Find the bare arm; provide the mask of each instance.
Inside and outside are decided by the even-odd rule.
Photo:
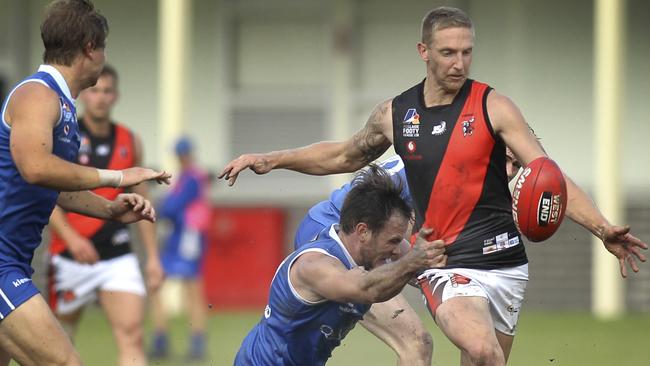
[[[137,222],[137,225],[141,240],[147,256],[145,267],[147,283],[151,290],[157,290],[162,283],[164,275],[162,267],[160,263],[158,243],[156,233],[155,223],[142,220]],[[138,137],[134,137],[135,153],[135,165],[141,165],[143,158],[143,151],[141,141]],[[145,183],[141,183],[130,188],[132,192],[138,194],[148,200],[149,198],[149,191]]]
[[[99,260],[99,256],[91,241],[87,238],[79,234],[69,223],[65,215],[65,211],[56,205],[50,217],[49,225],[50,229],[60,236],[66,247],[73,257],[76,260],[81,263],[87,263],[91,264],[96,262]]]
[[[313,175],[322,175],[351,172],[356,171],[376,159],[384,153],[392,143],[392,100],[388,100],[377,105],[364,127],[349,139],[338,142],[319,142],[304,147],[261,154],[245,154],[227,164],[219,176],[228,180],[230,185],[234,184],[239,173],[243,170],[249,168],[258,174],[264,174],[274,169],[287,169]]]
[[[311,301],[318,301],[324,299],[340,302],[373,303],[385,301],[397,295],[408,281],[420,270],[445,265],[444,246],[442,241],[429,242],[424,241],[424,231],[419,234],[417,243],[414,248],[397,261],[382,265],[369,271],[359,268],[347,269],[339,260],[318,252],[311,252],[301,255],[292,266],[290,273],[292,283],[301,295]]]
[[[130,223],[142,220],[155,221],[155,211],[149,202],[142,197],[136,194],[120,194],[114,201],[110,201],[90,191],[76,191],[72,192],[61,192],[56,203],[64,210],[102,219],[110,219],[125,223]]]
[[[149,169],[139,168],[112,173],[108,176],[97,169],[83,166],[66,161],[53,154],[53,144],[52,131],[60,115],[59,99],[56,93],[40,83],[30,82],[18,88],[14,93],[8,105],[6,113],[6,120],[11,126],[10,150],[16,165],[22,177],[30,184],[35,184],[58,190],[75,191],[97,188],[103,186],[128,186],[144,180],[154,179],[163,182],[168,182],[170,175],[164,172],[159,173]]]
[[[634,257],[642,261],[646,260],[645,256],[640,252],[640,248],[647,249],[647,245],[629,233],[629,227],[610,224],[591,199],[580,187],[576,185],[570,177],[564,174],[567,185],[568,200],[566,213],[568,217],[588,230],[604,242],[605,248],[619,259],[621,273],[624,278],[627,274],[625,264],[626,260],[636,273],[639,269]],[[546,154],[537,138],[534,136],[520,111],[510,99],[491,91],[487,101],[489,116],[495,131],[513,152],[519,161],[526,165],[535,159]]]

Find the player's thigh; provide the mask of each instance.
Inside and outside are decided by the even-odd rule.
[[[10,361],[11,361],[11,357],[5,350],[0,347],[0,366],[8,366]]]
[[[511,351],[514,339],[514,335],[510,335],[503,333],[498,330],[496,330],[496,336],[505,358],[506,363],[509,359],[509,355]]]
[[[79,322],[83,313],[84,307],[82,307],[74,311],[67,313],[59,313],[55,314],[57,319],[63,328],[66,333],[68,334],[71,339],[74,339]]]
[[[133,336],[140,337],[142,333],[142,327],[144,315],[145,300],[142,295],[124,291],[102,290],[99,293],[99,301],[116,336],[116,337]]]
[[[435,320],[438,326],[447,337],[453,343],[462,350],[472,353],[476,352],[472,349],[477,346],[499,346],[491,316],[488,302],[485,297],[475,296],[459,296],[450,298],[445,301],[437,307],[435,314]]]
[[[81,365],[80,360],[68,336],[66,335],[41,295],[35,295],[17,307],[0,322],[0,347],[10,356],[22,365]]]
[[[432,347],[431,337],[418,315],[401,294],[385,302],[373,304],[369,311],[365,314],[363,320],[359,323],[369,331],[398,352],[403,349],[415,344]]]

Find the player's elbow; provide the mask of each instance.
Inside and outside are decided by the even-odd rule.
[[[19,172],[22,177],[27,183],[37,185],[41,185],[45,183],[47,179],[47,175],[45,173],[45,169],[43,169],[37,164],[32,164],[28,163],[24,164],[20,164],[17,162],[16,164]]]
[[[372,304],[386,301],[392,298],[396,294],[389,293],[386,291],[382,291],[376,287],[367,287],[360,291],[361,297],[360,302],[367,304]]]

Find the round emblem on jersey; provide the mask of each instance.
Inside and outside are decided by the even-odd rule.
[[[409,153],[414,153],[416,150],[416,145],[415,141],[411,141],[407,142],[406,146]]]
[[[99,156],[107,156],[110,152],[110,146],[107,144],[101,144],[96,147],[96,154]]]
[[[63,130],[66,136],[67,135],[68,135],[70,128],[69,124],[66,123],[64,126]]]
[[[265,318],[268,319],[271,315],[271,309],[269,305],[268,304],[265,308],[264,313]]]
[[[127,147],[123,146],[121,146],[119,151],[120,155],[121,158],[125,159],[128,155],[128,151]]]
[[[84,165],[88,165],[89,161],[90,160],[88,155],[84,154],[80,154],[78,159],[80,164]]]

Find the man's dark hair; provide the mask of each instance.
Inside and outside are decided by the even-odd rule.
[[[76,55],[82,51],[89,43],[93,49],[105,47],[105,43],[108,32],[108,24],[106,18],[96,11],[92,2],[88,0],[57,0],[48,5],[41,29],[41,36],[44,46],[43,61],[47,64],[57,64],[70,66]]]
[[[376,164],[371,164],[367,169],[357,173],[352,183],[353,187],[346,197],[341,210],[340,226],[344,233],[349,234],[355,230],[356,225],[364,222],[373,233],[381,231],[388,220],[395,213],[401,214],[409,220],[411,216],[411,207],[401,196],[405,182],[395,183],[387,172]]]
[[[104,66],[100,74],[100,77],[105,76],[109,76],[113,78],[114,84],[118,84],[117,83],[119,79],[118,74],[115,68],[112,66],[108,64],[104,64]]]

